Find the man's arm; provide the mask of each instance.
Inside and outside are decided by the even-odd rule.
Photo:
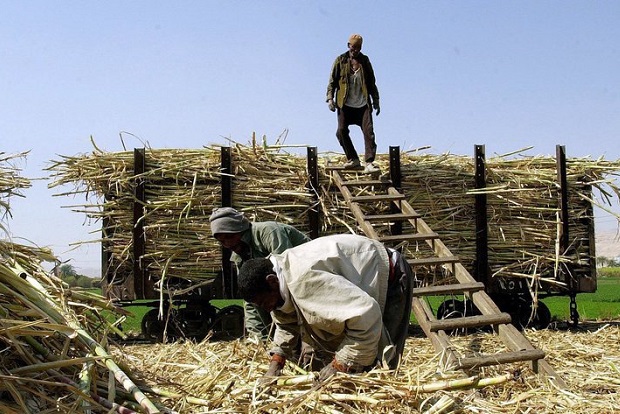
[[[336,89],[337,91],[340,74],[340,65],[339,63],[340,57],[335,59],[335,60],[332,66],[328,83],[326,97],[326,102],[328,102],[335,99]]]
[[[277,311],[273,311],[272,317],[276,325],[273,341],[274,347],[270,350],[270,354],[278,354],[290,358],[295,354],[301,333],[300,333],[297,316],[295,313],[291,314],[287,314]]]

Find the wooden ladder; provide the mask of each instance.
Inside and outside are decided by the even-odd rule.
[[[431,253],[425,257],[408,258],[408,262],[414,270],[421,267],[440,266],[450,277],[456,283],[427,285],[414,288],[412,308],[420,326],[436,350],[441,356],[441,363],[445,369],[466,370],[486,366],[525,361],[534,371],[546,377],[559,387],[566,388],[566,384],[545,359],[545,353],[535,347],[511,322],[511,315],[501,311],[486,292],[484,284],[477,281],[450,251],[435,233],[407,201],[406,197],[395,188],[389,179],[362,174],[360,170],[348,170],[341,167],[325,167],[354,216],[360,228],[367,237],[381,241],[389,246],[400,247],[408,243],[426,243]],[[458,352],[449,334],[453,330],[466,331],[467,328],[492,327],[509,351],[465,357]],[[438,320],[425,297],[441,295],[461,295],[475,305],[480,314]],[[376,230],[396,223],[408,223],[409,232],[394,235]]]

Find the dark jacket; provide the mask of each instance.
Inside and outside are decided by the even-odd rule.
[[[337,57],[333,64],[327,89],[327,97],[326,101],[333,99],[335,93],[335,102],[337,107],[342,108],[346,102],[348,83],[348,74],[350,73],[349,52],[345,52]],[[363,78],[362,93],[368,100],[368,105],[379,102],[379,93],[376,84],[375,76],[372,66],[368,57],[360,52],[355,58],[361,65],[363,73]]]

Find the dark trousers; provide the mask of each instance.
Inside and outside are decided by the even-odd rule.
[[[375,138],[371,106],[367,106],[360,108],[353,108],[345,106],[342,108],[338,108],[337,112],[338,120],[338,127],[336,133],[339,142],[348,160],[360,159],[351,139],[349,128],[350,125],[356,125],[361,127],[364,139],[365,147],[365,162],[373,162],[375,159],[377,146],[375,142]]]
[[[396,258],[396,265],[391,269],[383,318],[383,322],[396,349],[396,356],[393,360],[389,361],[390,368],[395,369],[404,350],[405,343],[408,333],[412,303],[412,292],[414,280],[414,276],[411,268],[402,254],[395,252]]]

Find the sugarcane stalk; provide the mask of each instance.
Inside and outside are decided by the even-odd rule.
[[[27,373],[45,371],[52,369],[62,368],[68,366],[79,365],[90,362],[103,359],[104,358],[92,356],[90,357],[86,357],[69,359],[65,359],[54,361],[24,366],[12,369],[9,372],[14,375],[18,375]]]
[[[96,402],[108,409],[113,410],[121,414],[140,414],[134,410],[128,408],[104,398],[95,393],[91,391],[83,395],[92,398]],[[70,379],[62,375],[57,374],[57,377],[60,381],[74,388],[79,390],[79,385]]]
[[[413,387],[409,391],[414,392],[428,393],[443,390],[453,390],[467,388],[481,388],[492,385],[497,385],[508,381],[514,378],[514,374],[510,373],[507,373],[502,375],[488,378],[480,378],[476,376],[460,379],[441,381],[436,382]]]
[[[406,398],[419,393],[431,393],[439,391],[449,391],[464,389],[479,388],[483,388],[488,386],[502,384],[514,378],[514,374],[510,373],[487,378],[481,378],[474,376],[458,379],[439,381],[411,386],[400,386],[396,387],[390,392],[383,392],[373,393],[372,396],[377,399],[389,399],[395,395]]]
[[[319,400],[324,401],[339,401],[360,402],[375,405],[381,401],[368,395],[358,394],[351,394],[337,393],[325,392],[327,393],[322,393],[318,396]]]
[[[447,395],[442,395],[440,399],[433,404],[429,409],[424,411],[424,414],[439,414],[447,411],[454,405],[456,401],[451,396]]]
[[[186,395],[172,391],[164,389],[160,387],[146,387],[143,389],[147,392],[158,395],[163,397],[175,399],[183,399],[192,404],[204,406],[211,406],[213,401]]]
[[[309,374],[303,375],[287,378],[278,378],[275,382],[276,385],[281,386],[300,385],[313,383],[317,377],[313,372]]]
[[[95,365],[93,361],[89,361],[84,363],[80,371],[79,375],[78,388],[82,393],[87,394],[90,392],[91,386],[91,374],[90,376],[91,371]],[[87,412],[86,414],[88,414],[91,412],[90,409],[87,409],[88,403],[86,400],[82,400],[82,405]],[[115,398],[111,398],[113,402]]]

